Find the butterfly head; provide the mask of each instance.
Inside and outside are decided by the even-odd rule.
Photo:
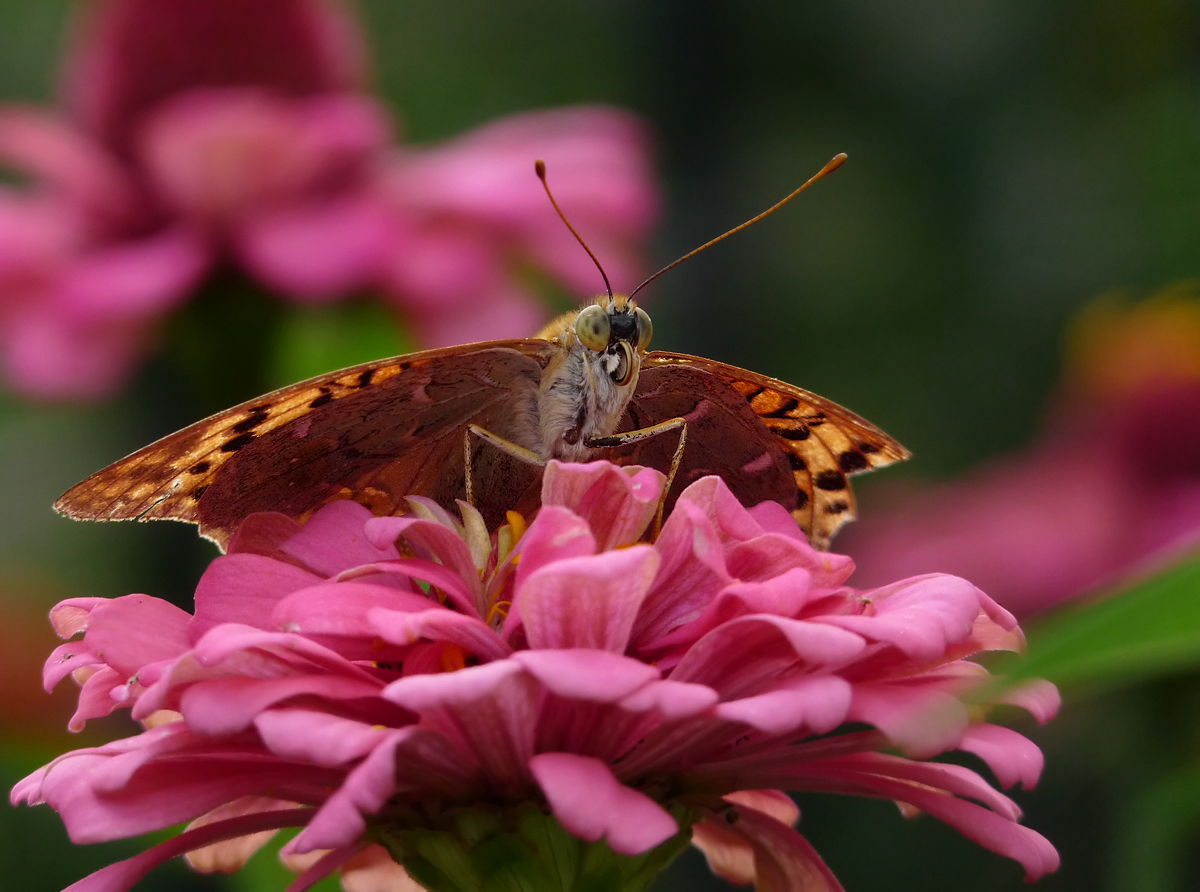
[[[591,353],[591,364],[598,367],[616,385],[625,386],[633,381],[652,336],[653,329],[649,315],[630,298],[619,294],[610,298],[606,294],[596,298],[595,302],[574,316],[571,330],[578,342]]]

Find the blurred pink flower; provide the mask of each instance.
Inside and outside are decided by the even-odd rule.
[[[1182,284],[1132,307],[1102,299],[1084,311],[1072,332],[1067,377],[1051,407],[1042,437],[1026,451],[1000,459],[962,479],[939,486],[900,484],[873,494],[881,504],[847,532],[840,545],[855,557],[861,577],[870,585],[900,575],[942,570],[973,580],[1019,617],[1028,616],[1200,548],[1200,289]]]
[[[64,601],[51,614],[60,636],[84,635],[58,648],[45,666],[47,687],[72,674],[83,683],[73,727],[126,706],[149,729],[139,736],[69,753],[17,784],[12,801],[51,804],[78,843],[136,835],[193,819],[191,830],[132,859],[113,865],[70,887],[91,892],[127,889],[156,864],[186,851],[201,869],[235,870],[281,826],[304,828],[283,850],[309,864],[295,889],[341,867],[352,890],[357,869],[390,870],[385,851],[428,889],[487,888],[485,847],[504,846],[506,869],[533,878],[531,888],[559,888],[544,877],[599,870],[613,888],[644,889],[691,835],[720,874],[765,889],[842,888],[793,825],[798,811],[779,789],[835,792],[896,800],[906,814],[930,813],[989,849],[1021,862],[1031,880],[1057,868],[1058,856],[1046,839],[1019,824],[1017,806],[967,767],[920,761],[954,748],[978,755],[1004,786],[1035,784],[1043,763],[1038,747],[1015,732],[983,721],[984,705],[971,698],[988,675],[970,654],[1023,645],[1013,618],[964,580],[931,574],[866,592],[848,588],[849,558],[813,551],[782,506],[742,507],[718,478],[704,478],[685,490],[654,543],[640,541],[654,516],[664,477],[651,469],[550,463],[543,481],[543,506],[527,530],[519,514],[490,535],[478,513],[464,504],[460,521],[427,499],[412,498],[410,516],[378,517],[348,500],[323,507],[303,527],[279,514],[252,515],[199,582],[194,616],[148,595]],[[1045,722],[1059,705],[1054,687],[1042,682],[1007,697]],[[837,730],[850,721],[869,730]]]
[[[528,268],[540,269],[573,291],[594,292],[599,279],[590,261],[558,221],[531,169],[536,157],[546,159],[559,197],[598,248],[616,281],[632,282],[637,267],[634,246],[645,236],[657,210],[645,128],[628,114],[605,108],[579,108],[514,116],[437,147],[398,148],[387,109],[363,91],[365,55],[356,22],[344,4],[328,0],[96,0],[80,19],[63,75],[64,112],[0,107],[0,163],[28,177],[28,188],[0,187],[0,351],[11,386],[37,397],[104,395],[122,384],[147,348],[160,318],[188,298],[216,263],[231,261],[274,291],[297,301],[328,301],[366,290],[379,291],[408,317],[425,344],[527,335],[539,327],[546,312],[525,285]]]

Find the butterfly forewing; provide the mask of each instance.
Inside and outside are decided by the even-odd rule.
[[[680,474],[683,485],[707,473],[718,473],[738,498],[749,505],[768,498],[779,502],[789,509],[816,547],[825,548],[840,526],[856,516],[848,475],[886,466],[909,456],[908,451],[891,437],[853,413],[821,397],[778,380],[705,358],[656,351],[644,357],[641,376],[622,429],[645,427],[676,415],[688,419],[688,439]],[[672,436],[650,439],[625,452],[623,460],[662,466],[675,446]]]
[[[336,498],[357,498],[381,513],[391,513],[405,494],[425,494],[451,504],[463,489],[462,432],[474,422],[519,438],[508,426],[528,415],[521,401],[535,398],[542,371],[554,350],[547,340],[532,339],[472,345],[470,350],[447,348],[357,366],[294,385],[225,411],[151,444],[73,487],[55,505],[60,512],[79,519],[172,519],[200,523],[202,533],[223,544],[241,519],[256,511],[278,511],[297,518]],[[520,499],[534,472],[512,466],[501,457],[487,456],[479,463],[484,493],[493,495],[500,515]]]

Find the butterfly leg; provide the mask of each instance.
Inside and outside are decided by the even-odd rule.
[[[474,508],[472,458],[472,435],[488,443],[502,452],[520,460],[543,468],[547,462],[535,452],[503,438],[476,424],[470,424],[464,436],[465,487],[467,502]]]
[[[607,437],[590,438],[585,441],[586,445],[593,448],[612,447],[631,444],[674,430],[679,430],[679,439],[671,461],[670,468],[660,497],[656,516],[654,532],[655,538],[661,530],[666,501],[682,461],[687,438],[687,420],[682,417],[675,417],[638,430],[623,432]]]

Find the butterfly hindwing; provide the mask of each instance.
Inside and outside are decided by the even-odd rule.
[[[535,393],[553,347],[540,339],[472,344],[470,351],[452,347],[364,364],[293,385],[220,413],[162,439],[99,472],[68,491],[55,505],[60,512],[79,519],[172,519],[200,523],[202,533],[223,544],[240,520],[253,511],[277,511],[301,518],[330,499],[353,497],[383,511],[393,509],[404,494],[421,493],[449,502],[459,493],[463,481],[462,434],[471,422],[502,430],[517,401]],[[520,479],[506,483],[511,468],[495,468],[495,460],[480,471],[497,482],[481,489],[501,500],[513,498]]]
[[[715,361],[683,354],[652,352],[644,358],[639,382],[622,429],[640,428],[676,416],[688,418],[688,439],[680,474],[682,486],[705,473],[719,473],[740,500],[750,505],[767,498],[778,501],[790,510],[815,547],[826,548],[839,527],[855,517],[854,497],[846,477],[908,458],[908,451],[884,432],[837,404],[784,382]],[[676,441],[665,434],[640,443],[628,459],[665,468]]]

